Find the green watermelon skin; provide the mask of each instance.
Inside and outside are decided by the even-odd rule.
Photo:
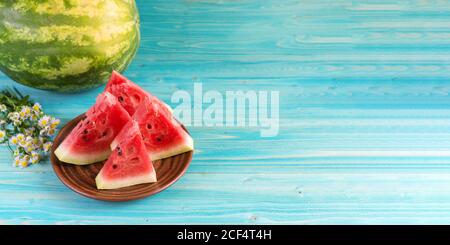
[[[123,71],[127,68],[137,51],[140,42],[139,15],[134,0],[20,0],[2,0],[0,4],[0,70],[15,81],[34,88],[64,92],[74,92],[97,87],[105,83],[113,70]]]

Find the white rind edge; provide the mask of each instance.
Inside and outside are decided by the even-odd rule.
[[[154,171],[154,167],[152,172],[148,173],[138,176],[131,177],[124,179],[110,181],[106,180],[102,177],[103,168],[95,178],[97,189],[115,189],[139,184],[148,183],[152,183],[157,181],[155,169]]]
[[[194,143],[192,137],[186,133],[186,135],[184,143],[178,145],[166,151],[155,153],[149,153],[150,158],[152,161],[170,157],[176,155],[184,153],[190,151],[194,149]]]
[[[80,165],[86,165],[102,161],[107,159],[111,153],[111,150],[107,149],[106,151],[96,154],[88,154],[84,155],[80,154],[73,155],[69,154],[69,151],[65,148],[63,144],[62,144],[58,146],[58,147],[54,152],[55,156],[62,162],[71,164]]]

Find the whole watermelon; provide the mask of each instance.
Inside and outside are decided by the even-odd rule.
[[[138,11],[134,0],[0,0],[0,70],[14,80],[25,85],[41,89],[65,92],[72,92],[97,87],[105,83],[113,70],[122,71],[128,66],[137,51],[140,39]]]

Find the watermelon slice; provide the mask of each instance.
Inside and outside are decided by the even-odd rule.
[[[110,144],[126,123],[132,120],[128,113],[120,104],[114,96],[108,92],[104,92],[97,97],[95,105],[86,112],[86,118],[80,121],[54,152],[60,161],[80,165],[88,164],[105,160],[111,154]]]
[[[145,98],[136,110],[135,114],[133,115],[133,119],[138,123],[141,134],[149,155],[152,160],[156,160],[183,153],[188,151],[193,150],[193,141],[189,134],[184,130],[180,123],[177,122],[172,116],[167,114],[165,107],[160,104],[154,103],[147,98]],[[123,131],[111,142],[111,148],[113,149],[120,143],[119,140]]]
[[[98,189],[114,189],[145,183],[156,182],[156,174],[140,133],[137,122],[130,121],[122,130],[116,140],[119,142],[99,173],[96,178],[96,184]]]
[[[159,99],[143,89],[119,73],[114,70],[104,90],[114,95],[128,112],[131,116],[134,114],[136,109],[143,100],[145,98],[147,98],[153,103],[160,105],[163,110],[168,113],[172,115],[172,109],[168,105],[161,101]]]

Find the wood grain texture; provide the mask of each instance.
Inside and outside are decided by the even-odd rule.
[[[142,44],[137,56],[126,75],[171,105],[170,96],[178,89],[192,91],[194,82],[202,82],[205,90],[280,90],[280,134],[274,138],[260,138],[258,129],[193,127],[188,128],[196,142],[195,156],[185,176],[166,191],[150,198],[124,204],[109,204],[80,197],[60,183],[48,163],[22,170],[13,168],[6,147],[0,149],[0,223],[131,224],[242,223],[357,224],[396,224],[401,223],[450,224],[450,27],[449,4],[444,1],[386,1],[202,0],[137,0],[142,22]],[[74,95],[58,94],[17,86],[41,103],[47,112],[59,117],[66,122],[92,105],[97,94],[102,88]],[[7,77],[0,76],[2,87],[14,84]]]

